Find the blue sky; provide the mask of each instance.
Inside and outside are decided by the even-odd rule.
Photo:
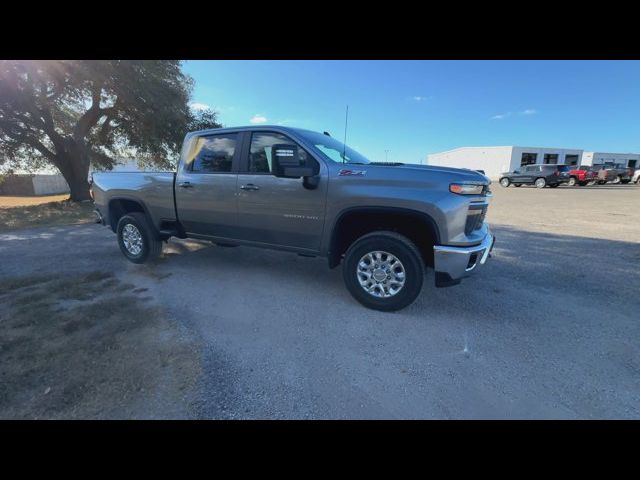
[[[561,147],[610,152],[640,152],[640,62],[636,61],[186,61],[183,69],[195,79],[193,103],[207,105],[219,112],[219,118],[225,126],[239,126],[253,123],[280,124],[330,132],[333,137],[343,139],[345,106],[349,104],[349,123],[347,143],[374,161],[383,161],[388,150],[388,160],[419,163],[427,154],[463,146],[486,145],[512,145]]]

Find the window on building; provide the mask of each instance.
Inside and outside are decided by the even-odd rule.
[[[558,162],[558,154],[544,154],[544,164],[557,164]]]
[[[521,166],[527,166],[525,165],[535,164],[537,160],[537,154],[535,153],[522,153],[521,162]]]
[[[628,167],[632,168],[636,168],[637,162],[637,160],[635,159],[632,159],[628,160]]]
[[[568,165],[577,165],[578,163],[578,157],[580,157],[576,154],[572,154],[570,155],[566,155],[565,158],[565,164]]]

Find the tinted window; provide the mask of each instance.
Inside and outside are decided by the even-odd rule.
[[[558,160],[558,154],[544,154],[544,164],[557,164]]]
[[[559,171],[564,172],[568,172],[572,169],[568,166],[564,165],[565,166],[559,166],[558,169]]]
[[[294,145],[298,146],[298,151],[299,157],[303,166],[307,166],[314,161],[307,153],[307,152],[286,136],[276,133],[252,133],[249,163],[249,172],[262,173],[272,173],[272,149],[273,145],[280,144]]]
[[[235,151],[237,134],[227,134],[223,135],[215,135],[198,138],[191,168],[193,172],[200,173],[231,172],[233,158]]]

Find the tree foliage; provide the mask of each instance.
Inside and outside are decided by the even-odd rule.
[[[23,61],[0,61],[0,163],[35,165],[49,164],[55,166],[69,183],[72,200],[88,199],[88,173],[90,165],[109,170],[124,152],[133,152],[143,163],[166,166],[176,157],[187,130],[219,127],[215,112],[205,110],[194,112],[188,106],[194,80],[182,72],[180,61],[121,61]]]

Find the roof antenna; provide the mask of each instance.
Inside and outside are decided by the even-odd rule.
[[[347,162],[346,161],[346,144],[347,132],[348,112],[348,105],[346,106],[345,123],[344,141],[343,144],[343,154],[342,159],[343,157],[343,163]]]

